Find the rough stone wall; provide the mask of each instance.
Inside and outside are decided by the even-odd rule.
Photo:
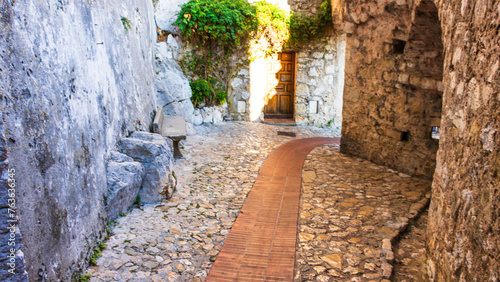
[[[2,108],[10,167],[16,170],[19,223],[28,274],[31,281],[69,281],[82,268],[104,234],[106,217],[103,201],[106,190],[106,161],[110,150],[114,148],[119,137],[128,136],[132,131],[149,129],[155,105],[153,67],[153,44],[156,37],[152,1],[108,1],[27,0],[25,1],[2,1],[2,12],[15,15],[10,19],[2,17],[2,25],[7,26],[6,35],[0,43],[1,56],[5,63],[1,71]]]
[[[320,6],[323,1],[324,0],[312,0],[314,1],[308,0],[287,0],[288,3],[291,11],[298,11],[304,13],[308,15],[313,16],[319,13]]]
[[[177,13],[179,13],[181,9],[180,6],[181,5],[188,2],[190,0],[157,0],[155,6],[155,16],[157,27],[161,30],[167,31],[167,33],[178,34],[178,28],[173,25],[177,17]]]
[[[483,0],[471,1],[441,1],[436,1],[439,9],[443,30],[443,40],[445,52],[443,112],[441,137],[437,159],[437,166],[432,189],[433,191],[429,215],[429,265],[431,278],[436,281],[498,281],[500,277],[500,87],[500,79],[498,71],[500,64],[500,36],[498,32],[500,21],[500,2]]]
[[[439,142],[431,138],[432,126],[439,126],[441,113],[442,73],[442,56],[439,25],[436,9],[428,11],[421,7],[421,11],[414,13],[412,1],[399,0],[395,1],[380,0],[367,4],[362,1],[350,1],[347,5],[342,28],[347,37],[342,136],[341,151],[361,157],[412,174],[432,178],[435,166],[435,157]]]
[[[297,54],[297,77],[295,99],[295,117],[298,124],[321,126],[330,125],[340,127],[342,120],[343,71],[345,59],[345,37],[338,37],[331,35],[323,42],[312,44],[301,49]],[[192,118],[194,124],[206,123],[210,121],[217,124],[219,115],[235,120],[244,120],[259,121],[263,120],[264,94],[260,85],[264,71],[264,66],[259,58],[248,66],[247,61],[250,55],[245,51],[241,51],[230,58],[230,64],[233,70],[238,70],[230,81],[229,94],[229,105],[208,110],[196,110]],[[179,6],[188,0],[159,0],[155,6],[155,15],[157,24],[165,42],[159,43],[158,57],[179,60],[183,53],[190,51],[178,34],[178,28],[172,25],[180,10]],[[319,12],[321,0],[309,1],[302,1],[268,0],[283,9],[307,14],[313,16]],[[309,108],[310,102],[318,102],[318,113],[310,113]],[[243,112],[238,111],[238,102],[245,102],[245,107]],[[159,70],[156,77],[162,80],[165,75],[164,70]],[[186,106],[181,106],[186,110]],[[214,115],[209,113],[214,111]]]
[[[7,149],[6,145],[7,141],[4,134],[4,127],[2,118],[0,116],[0,216],[0,255],[0,281],[27,281],[27,275],[25,268],[24,254],[21,248],[22,239],[19,228],[19,219],[16,200],[18,194],[16,193],[17,187],[16,179],[18,179],[15,169],[9,166],[9,162],[7,154]],[[0,96],[3,100],[4,96]]]
[[[192,94],[188,79],[183,72],[177,62],[173,57],[174,50],[171,49],[172,45],[167,42],[160,42],[155,44],[155,83],[156,101],[157,105],[163,106],[164,114],[168,116],[185,116],[188,128],[193,122],[193,114],[194,108],[190,98]],[[170,34],[168,37],[171,42],[177,43]]]

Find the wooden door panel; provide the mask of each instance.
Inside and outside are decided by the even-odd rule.
[[[280,74],[280,77],[279,78],[280,82],[291,82],[292,80],[292,75],[290,74]]]
[[[268,102],[267,106],[266,104],[267,110],[267,112],[270,114],[278,114],[278,109],[277,104],[278,106],[277,100],[278,96],[274,95]]]
[[[281,95],[279,96],[280,102],[279,113],[282,114],[288,114],[290,111],[291,95]]]
[[[284,61],[291,61],[293,56],[293,54],[291,53],[283,53],[279,54],[281,55],[281,60]]]

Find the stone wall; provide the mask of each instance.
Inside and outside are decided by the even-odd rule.
[[[434,176],[428,226],[428,268],[431,281],[497,281],[500,277],[499,268],[500,226],[499,222],[500,208],[500,111],[499,80],[500,52],[498,28],[500,7],[498,1],[432,1],[379,0],[369,3],[362,1],[347,1],[347,5],[336,10],[344,13],[335,16],[337,26],[347,34],[347,44],[342,137],[341,150],[346,152],[417,175]],[[429,138],[429,127],[439,125],[441,129],[435,172],[433,156],[438,144]],[[439,52],[438,33],[442,39],[443,53]],[[443,72],[439,69],[438,64],[443,64]],[[333,0],[340,5],[345,1]]]
[[[429,266],[431,278],[436,281],[498,281],[500,277],[500,110],[500,79],[498,71],[500,64],[500,36],[498,32],[500,21],[500,2],[483,0],[471,1],[441,1],[436,1],[442,23],[445,55],[444,66],[444,87],[442,129],[436,172],[434,176],[432,199],[429,214]]]
[[[20,219],[19,228],[23,238],[23,250],[30,281],[69,281],[84,267],[95,246],[104,237],[106,221],[104,202],[107,187],[106,178],[106,164],[109,153],[116,145],[118,139],[138,130],[149,130],[155,105],[153,59],[153,44],[156,38],[151,0],[135,1],[106,1],[26,0],[26,1],[2,1],[2,27],[1,56],[4,63],[1,69],[2,113],[4,121],[10,167],[16,170],[18,210]],[[16,17],[4,17],[8,12]]]
[[[347,36],[347,42],[341,151],[368,159],[375,162],[412,174],[432,178],[435,166],[435,158],[438,147],[438,140],[431,139],[432,127],[439,127],[440,123],[442,97],[442,46],[440,40],[440,26],[436,8],[430,2],[430,8],[422,4],[416,14],[413,10],[412,1],[397,0],[399,1],[379,1],[375,3],[363,4],[359,1],[352,1],[348,3],[344,20],[343,29]]]
[[[1,240],[0,251],[0,281],[26,281],[27,275],[25,268],[24,254],[21,248],[22,240],[19,228],[19,219],[16,200],[18,194],[16,194],[17,187],[16,179],[18,179],[15,169],[9,166],[9,162],[7,154],[6,139],[4,133],[5,130],[2,118],[0,116],[0,216],[0,236]],[[1,16],[7,16],[5,12]]]
[[[345,36],[334,36],[332,35],[326,38],[326,42],[318,43],[313,46],[308,46],[297,53],[295,108],[295,119],[297,124],[320,126],[324,126],[328,125],[336,127],[340,127],[342,123],[342,102],[344,79],[345,49]]]
[[[323,1],[324,0],[312,0],[314,1],[308,0],[288,0],[285,2],[288,2],[291,11],[301,12],[311,16],[314,16],[319,12],[320,6]]]

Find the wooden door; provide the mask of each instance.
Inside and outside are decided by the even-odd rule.
[[[295,63],[295,53],[277,53],[279,54],[268,55],[265,62],[266,68],[266,89],[267,93],[266,98],[266,105],[264,111],[265,118],[288,118],[286,119],[293,118],[294,112],[294,95]]]

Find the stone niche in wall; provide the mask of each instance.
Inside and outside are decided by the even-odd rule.
[[[406,1],[391,2],[385,5],[365,5],[358,3],[349,3],[343,26],[347,36],[343,126],[341,151],[368,159],[375,162],[412,174],[431,178],[434,172],[439,140],[432,139],[432,132],[440,127],[443,85],[443,46],[441,40],[441,31],[437,8],[430,0],[424,0],[414,11]]]

